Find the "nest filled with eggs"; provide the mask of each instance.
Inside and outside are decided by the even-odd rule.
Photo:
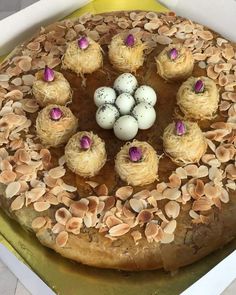
[[[154,123],[156,119],[156,113],[154,106],[156,103],[157,97],[154,89],[149,86],[145,85],[138,87],[138,82],[134,75],[130,73],[125,73],[119,76],[118,76],[114,83],[113,88],[104,86],[97,89],[94,94],[94,101],[98,109],[96,113],[96,120],[99,126],[104,129],[113,129],[115,136],[121,140],[132,140],[137,134],[139,129],[145,130],[150,128]]]

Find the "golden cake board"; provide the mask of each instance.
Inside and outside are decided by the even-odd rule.
[[[0,243],[7,247],[16,257],[27,265],[53,290],[58,294],[65,295],[134,295],[138,294],[145,295],[172,295],[179,294],[201,277],[232,252],[236,247],[236,241],[231,242],[230,244],[194,264],[184,268],[173,274],[168,273],[160,270],[154,271],[147,271],[135,273],[98,269],[82,265],[68,260],[62,257],[53,251],[42,246],[32,234],[27,232],[19,225],[0,210]],[[68,16],[68,18],[75,17],[87,12],[98,13],[123,10],[147,10],[161,12],[168,10],[155,0],[113,0],[95,0]],[[4,57],[0,57],[0,61],[4,59]]]

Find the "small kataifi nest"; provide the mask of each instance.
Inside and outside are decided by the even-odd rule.
[[[114,67],[120,71],[125,72],[135,72],[139,69],[138,68],[142,66],[144,62],[144,51],[147,47],[146,44],[136,37],[134,37],[134,42],[133,46],[128,46],[125,44],[125,40],[127,37],[123,34],[118,34],[113,37],[111,42],[109,46],[109,57],[110,61]]]
[[[42,143],[46,146],[56,147],[61,145],[67,142],[72,135],[76,132],[78,125],[78,120],[73,114],[70,109],[64,106],[54,105],[49,105],[40,111],[36,120],[36,132]]]
[[[88,37],[85,38],[87,39],[89,46],[85,49],[81,49],[78,44],[77,40],[69,43],[63,58],[62,63],[62,68],[67,69],[69,69],[78,74],[78,75],[89,74],[97,70],[102,67],[103,63],[103,57],[102,50],[99,44]]]
[[[50,104],[65,105],[71,102],[72,96],[72,91],[69,83],[61,73],[59,72],[54,71],[54,80],[50,82],[45,81],[43,78],[43,71],[40,71],[36,73],[35,78],[36,78],[33,85],[32,90],[35,97],[39,105],[42,107],[46,106]]]
[[[65,148],[65,158],[68,168],[75,173],[83,177],[91,177],[96,175],[104,165],[106,162],[107,157],[105,147],[105,143],[102,139],[92,132],[78,132],[72,137],[70,139]],[[82,143],[85,138],[85,144]]]
[[[185,130],[184,134],[180,135],[176,134],[176,124],[172,123],[167,126],[164,131],[163,138],[163,142],[165,153],[177,164],[181,166],[191,163],[198,163],[203,155],[205,154],[207,147],[207,143],[203,133],[197,123],[193,122],[186,121],[184,122]]]
[[[130,185],[137,186],[141,186],[149,184],[153,182],[158,179],[158,171],[159,157],[156,152],[151,145],[146,142],[143,142],[135,140],[133,142],[125,144],[117,155],[115,161],[115,169],[118,174],[122,180],[126,182]],[[137,148],[140,152],[140,160],[136,159],[133,162],[130,152],[132,148]]]

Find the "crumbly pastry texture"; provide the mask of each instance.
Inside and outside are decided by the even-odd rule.
[[[207,120],[213,119],[216,114],[218,108],[219,98],[219,92],[216,83],[211,79],[207,77],[190,77],[182,84],[177,93],[177,103],[186,118],[194,119],[196,120],[209,119]],[[194,93],[194,85],[199,79],[203,81],[204,85],[204,91],[200,93]]]
[[[34,232],[41,243],[53,249],[68,258],[97,267],[134,270],[165,268],[167,270],[173,270],[196,261],[224,245],[236,236],[236,196],[235,135],[236,123],[235,66],[236,62],[234,45],[201,25],[176,16],[172,13],[162,14],[151,12],[122,12],[94,16],[87,14],[75,20],[66,20],[42,29],[39,33],[9,56],[0,66],[0,100],[1,104],[0,117],[0,180],[2,193],[0,199],[1,207],[12,217],[29,230]],[[39,71],[47,65],[60,71],[62,67],[62,58],[67,50],[66,42],[74,42],[83,32],[106,49],[113,35],[125,30],[137,34],[141,40],[147,44],[147,58],[152,67],[145,68],[146,72],[139,79],[146,77],[154,84],[151,69],[155,69],[155,77],[162,85],[156,73],[156,69],[152,61],[164,47],[170,44],[180,44],[191,51],[195,62],[194,70],[214,80],[220,91],[219,115],[203,129],[209,147],[198,164],[189,164],[183,167],[176,167],[165,155],[160,159],[159,168],[160,180],[148,186],[138,187],[124,184],[114,173],[114,159],[109,156],[116,147],[109,139],[112,135],[103,134],[108,150],[108,160],[106,164],[113,169],[102,169],[104,174],[88,180],[77,178],[75,183],[69,176],[65,164],[64,151],[59,149],[57,154],[40,143],[35,132],[35,119],[40,108],[35,99],[31,94],[35,71]],[[150,141],[160,155],[163,151],[158,144],[159,125],[155,125],[146,135],[140,133],[138,140]],[[88,118],[82,117],[86,105],[89,109],[88,96],[79,102],[84,106],[76,109],[82,113],[79,120],[84,121],[84,129],[92,125],[91,113],[87,114]],[[98,70],[96,78],[108,79],[115,69],[111,69],[103,76]],[[162,92],[166,112],[173,96],[166,98]],[[79,99],[89,91],[89,86],[86,91],[75,92],[73,96]],[[169,122],[163,127],[159,118],[157,123],[164,129],[173,119],[169,117]],[[169,85],[166,92],[173,88],[177,92],[178,87]],[[73,73],[64,71],[67,79]],[[163,121],[167,117],[159,113]]]

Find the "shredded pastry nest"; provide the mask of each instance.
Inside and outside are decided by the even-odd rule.
[[[48,82],[44,81],[43,76],[43,72],[42,70],[38,72],[37,72],[35,76],[36,78],[33,85],[32,90],[35,97],[39,105],[42,107],[52,104],[64,105],[70,102],[72,98],[72,91],[69,83],[60,72],[54,71],[55,77],[53,81],[52,82]]]
[[[144,59],[144,51],[147,47],[145,43],[144,43],[139,39],[135,38],[135,42],[134,46],[130,47],[126,46],[124,43],[125,34],[118,34],[113,37],[111,42],[109,46],[109,58],[113,66],[117,69],[121,71],[136,72],[137,69],[143,65]]]
[[[69,43],[68,42],[68,46],[63,58],[62,63],[62,68],[67,69],[69,69],[73,71],[79,75],[88,74],[93,72],[102,67],[103,63],[102,49],[101,49],[100,45],[91,39],[92,38],[87,37],[88,41],[89,41],[89,45],[87,49],[83,50],[79,48],[77,40]]]
[[[91,177],[97,174],[104,165],[107,159],[104,141],[102,139],[92,132],[79,132],[73,136],[69,141],[65,148],[65,157],[67,165],[73,172],[84,177]],[[90,149],[86,150],[81,149],[80,144],[80,139],[86,135],[91,139],[92,143]]]
[[[201,158],[206,151],[207,147],[207,143],[202,131],[199,127],[197,123],[187,121],[183,123],[185,123],[186,133],[181,136],[177,135],[175,129],[175,123],[169,124],[164,131],[163,138],[163,143],[165,151],[176,164],[181,165],[185,165],[191,163],[199,162]]]
[[[70,109],[64,106],[53,105],[49,105],[40,111],[36,120],[36,131],[38,136],[42,142],[45,146],[49,146],[56,147],[62,144],[67,142],[72,135],[76,132],[78,125],[78,120],[73,114]],[[60,108],[63,113],[62,118],[58,121],[52,121],[49,114],[52,108]]]
[[[163,49],[163,51],[158,55],[156,59],[157,69],[158,74],[162,77],[167,80],[183,80],[189,77],[192,73],[194,65],[194,59],[192,53],[189,49],[185,47],[181,44],[171,44]],[[178,49],[177,50],[179,55],[177,59],[172,61],[169,57],[169,51],[174,48]]]
[[[115,168],[121,179],[131,185],[138,186],[146,185],[154,182],[157,178],[159,158],[152,146],[146,142],[142,142],[135,140],[133,142],[125,144],[117,155],[115,161]],[[139,162],[134,162],[130,161],[129,154],[129,149],[134,146],[140,148],[142,152],[142,160]]]
[[[218,108],[219,98],[219,92],[217,88],[216,84],[212,79],[203,76],[198,78],[191,77],[182,84],[177,93],[177,103],[184,114],[185,118],[200,119],[212,119],[214,116]],[[202,80],[204,84],[204,92],[200,93],[194,93],[194,85],[198,80]]]

